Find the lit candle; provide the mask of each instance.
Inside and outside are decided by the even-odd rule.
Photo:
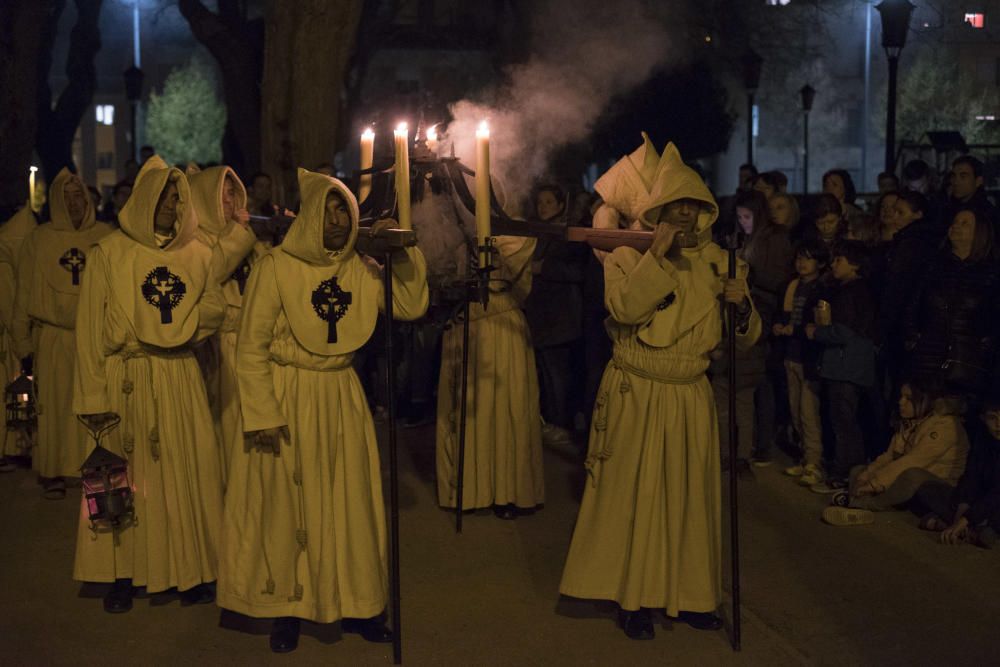
[[[408,230],[412,228],[410,209],[410,192],[408,142],[408,127],[406,123],[400,123],[394,132],[395,150],[395,173],[394,177],[397,199],[399,228]]]
[[[360,169],[363,171],[371,168],[373,164],[373,151],[375,134],[371,128],[367,128],[361,135],[360,150]],[[370,193],[372,182],[372,174],[362,174],[360,178],[358,194],[358,200],[360,204],[365,201]]]
[[[490,195],[491,189],[489,173],[489,156],[490,136],[488,124],[484,120],[479,126],[476,133],[476,230],[478,246],[483,247],[490,235]],[[481,265],[489,259],[485,257],[480,257]]]
[[[438,144],[438,137],[436,129],[436,124],[427,129],[426,136],[426,145],[428,150],[432,152],[436,152]]]
[[[36,173],[38,170],[38,166],[30,166],[29,171],[29,208],[34,206],[36,183]]]

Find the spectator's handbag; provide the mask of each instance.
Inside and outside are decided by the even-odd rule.
[[[941,367],[944,374],[944,379],[948,384],[965,389],[974,390],[979,390],[988,383],[990,374],[989,362],[992,346],[988,340],[969,336],[953,336],[949,344],[948,355]]]

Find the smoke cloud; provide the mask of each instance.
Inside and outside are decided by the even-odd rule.
[[[532,4],[534,15],[531,28],[532,54],[526,63],[511,68],[504,84],[482,96],[479,101],[463,100],[450,106],[454,121],[447,127],[447,139],[453,143],[457,156],[470,166],[475,166],[475,131],[482,119],[489,121],[491,133],[491,173],[506,186],[507,194],[517,200],[527,195],[535,181],[545,175],[552,153],[564,146],[586,139],[603,110],[613,98],[638,86],[672,54],[672,41],[664,24],[643,0],[620,0],[614,3],[573,0],[549,0]]]

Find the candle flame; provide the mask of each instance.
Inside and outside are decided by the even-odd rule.
[[[438,137],[436,129],[436,125],[431,125],[427,130],[426,135],[426,139],[432,141],[437,141]]]
[[[490,132],[488,123],[485,119],[479,125],[477,131],[477,137],[489,137]]]
[[[362,139],[369,140],[374,140],[374,132],[370,126],[363,131],[362,135]]]
[[[408,133],[408,124],[405,122],[400,122],[397,126],[396,133],[403,134]]]
[[[36,172],[38,171],[38,167],[33,165],[29,167],[29,170],[32,172]]]

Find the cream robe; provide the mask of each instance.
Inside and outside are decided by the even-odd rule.
[[[560,586],[560,593],[581,598],[615,600],[623,609],[664,608],[673,616],[680,611],[708,612],[716,609],[721,599],[721,498],[718,428],[711,385],[705,376],[710,354],[723,337],[719,298],[728,266],[727,254],[707,239],[718,210],[707,189],[669,145],[641,215],[646,226],[655,225],[660,205],[685,197],[702,201],[704,208],[696,227],[702,242],[673,260],[658,259],[630,248],[618,248],[605,259],[605,302],[611,315],[606,325],[615,351],[603,376],[595,406],[586,465],[589,475]],[[760,319],[754,310],[736,340],[740,347],[752,345],[760,334]],[[741,264],[737,272],[745,278],[747,268]]]
[[[32,457],[32,466],[42,477],[79,476],[80,467],[93,447],[93,442],[72,411],[73,377],[76,351],[74,334],[79,294],[91,246],[112,231],[111,225],[96,222],[92,201],[86,187],[78,177],[64,168],[53,181],[49,196],[52,221],[32,229],[22,244],[18,261],[17,297],[15,302],[13,328],[15,351],[18,357],[33,356],[33,370],[36,389],[38,427]],[[75,180],[82,190],[88,208],[78,230],[73,227],[65,202],[64,187]]]
[[[252,617],[292,616],[325,623],[345,617],[368,618],[384,610],[388,595],[386,529],[376,434],[364,392],[351,364],[354,352],[370,337],[383,303],[380,274],[352,251],[358,216],[356,200],[338,180],[300,170],[301,212],[281,247],[255,264],[246,292],[237,351],[239,382],[244,428],[248,431],[285,427],[289,437],[281,435],[279,456],[261,450],[250,442],[234,454],[229,480],[217,604]],[[398,319],[415,319],[425,312],[428,300],[423,254],[413,247],[393,260],[393,314]],[[322,251],[322,203],[333,188],[349,202],[354,230],[346,248],[332,257]],[[313,313],[313,298],[331,278],[351,299],[334,327]]]
[[[487,310],[477,303],[471,305],[469,364],[465,461],[463,488],[463,508],[471,509],[511,504],[521,508],[532,508],[544,503],[544,478],[538,381],[529,329],[521,307],[531,288],[530,264],[536,241],[519,237],[499,237],[497,241],[501,266],[495,273]],[[437,425],[437,471],[438,503],[444,507],[455,507],[457,500],[457,475],[461,396],[462,344],[463,333],[461,321],[454,321],[444,335],[438,398]]]
[[[127,460],[134,493],[136,521],[117,531],[92,527],[82,504],[73,573],[76,580],[106,582],[125,577],[152,593],[174,587],[182,590],[216,579],[217,543],[221,531],[222,491],[215,435],[201,373],[191,346],[215,333],[225,313],[220,287],[210,279],[211,250],[193,237],[196,223],[190,207],[190,196],[184,176],[155,156],[144,165],[130,199],[121,215],[122,228],[103,239],[88,257],[77,322],[78,363],[73,408],[79,415],[115,411],[123,419],[101,444]],[[162,250],[155,245],[152,227],[153,208],[169,177],[176,178],[181,198],[179,209],[182,222],[175,239]],[[162,298],[171,295],[172,310]],[[184,284],[181,297],[177,281]]]
[[[15,352],[12,335],[14,306],[16,294],[17,261],[24,238],[38,226],[29,204],[23,207],[0,228],[0,330],[0,369],[2,373],[4,388],[18,375],[20,368],[20,359]],[[5,427],[0,427],[0,456],[32,456],[33,439],[23,432],[7,431]]]
[[[226,315],[218,333],[199,347],[197,353],[204,375],[210,406],[215,424],[219,446],[220,470],[225,485],[233,450],[242,445],[243,433],[240,411],[235,361],[236,345],[243,294],[252,264],[267,252],[267,246],[257,241],[253,231],[225,218],[221,200],[225,177],[231,177],[235,185],[235,210],[245,208],[247,198],[243,184],[230,167],[212,167],[189,175],[193,197],[198,214],[199,228],[213,248],[213,272],[221,286],[226,303]]]

